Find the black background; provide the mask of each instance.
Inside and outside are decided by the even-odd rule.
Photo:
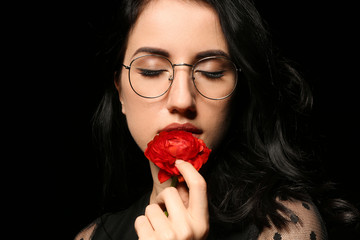
[[[72,239],[79,230],[96,217],[99,209],[100,179],[91,139],[91,118],[103,93],[103,83],[98,78],[100,70],[95,63],[95,51],[97,44],[92,26],[106,17],[109,6],[106,1],[50,1],[46,3],[31,3],[9,6],[10,13],[4,22],[6,26],[4,50],[7,60],[3,67],[9,72],[4,78],[2,92],[6,99],[4,109],[4,136],[7,140],[4,149],[11,168],[4,167],[9,193],[5,198],[15,206],[11,211],[13,226],[23,225],[30,226],[31,234],[49,239]],[[348,1],[339,2],[300,0],[283,0],[273,1],[255,1],[273,36],[274,42],[280,49],[282,54],[296,62],[299,69],[315,89],[315,107],[314,118],[317,129],[326,139],[327,150],[325,158],[329,174],[339,185],[339,194],[360,206],[358,171],[359,127],[358,87],[359,75],[359,55],[358,42],[355,35],[358,30],[355,4]]]

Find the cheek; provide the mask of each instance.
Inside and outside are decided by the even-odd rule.
[[[219,145],[227,131],[230,123],[230,119],[227,118],[227,116],[223,115],[219,118],[218,118],[214,125],[218,127],[214,127],[214,133],[213,131],[214,136],[213,137],[213,141],[212,145],[216,147],[217,146]]]
[[[134,93],[130,87],[129,89],[126,85],[122,88],[121,97],[123,112],[125,115],[128,127],[131,134],[133,138],[139,147],[144,151],[147,146],[147,143],[152,140],[156,133],[156,125],[158,109],[154,109],[154,106]]]
[[[144,151],[147,146],[147,143],[151,140],[152,140],[156,133],[156,130],[151,127],[155,125],[155,124],[156,123],[151,121],[156,118],[151,113],[145,114],[143,113],[147,113],[143,111],[141,112],[136,112],[128,111],[129,115],[128,113],[126,116],[128,127],[133,138],[142,151]]]
[[[204,112],[204,115],[205,125],[207,129],[208,133],[204,140],[208,147],[212,148],[216,148],[228,130],[230,123],[229,111],[230,111],[229,101],[227,101],[222,103],[218,103],[217,106],[213,107]]]

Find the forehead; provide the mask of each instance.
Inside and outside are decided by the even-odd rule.
[[[196,1],[172,0],[174,1],[164,0],[156,0],[148,3],[139,16],[135,24],[129,34],[127,49],[125,57],[131,57],[131,54],[134,54],[138,48],[145,47],[161,48],[169,51],[171,56],[180,54],[189,55],[204,51],[217,49],[228,53],[227,45],[220,23],[218,16],[214,9],[202,2]]]

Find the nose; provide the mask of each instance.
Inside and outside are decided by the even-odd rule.
[[[176,73],[174,73],[174,77],[172,85],[168,92],[167,105],[167,109],[172,113],[178,113],[183,115],[187,117],[187,118],[191,118],[195,117],[196,113],[195,101],[196,91],[193,83],[191,79],[191,70],[188,65],[183,65],[179,64],[176,68]]]

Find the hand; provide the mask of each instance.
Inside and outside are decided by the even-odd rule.
[[[145,211],[145,215],[139,216],[135,222],[135,228],[138,235],[139,239],[143,240],[148,239],[174,239],[178,240],[185,239],[193,239],[198,240],[206,238],[209,227],[209,220],[207,196],[207,189],[205,180],[191,164],[181,160],[177,160],[175,165],[183,176],[188,188],[183,184],[179,184],[178,188],[170,187],[165,189],[157,196],[155,204],[148,205]],[[165,207],[168,213],[168,218],[164,212]]]

